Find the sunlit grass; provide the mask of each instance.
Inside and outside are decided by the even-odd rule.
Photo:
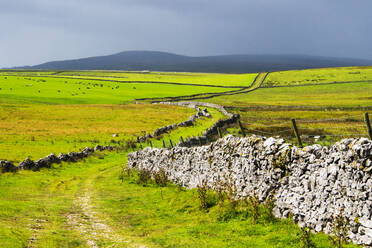
[[[32,225],[39,220],[45,220],[38,232],[37,247],[87,247],[84,236],[67,224],[66,215],[78,211],[72,201],[84,190],[88,190],[92,195],[94,211],[125,239],[152,247],[293,247],[300,243],[296,234],[300,229],[289,220],[270,222],[260,219],[258,224],[252,224],[251,218],[234,218],[227,221],[218,221],[222,210],[216,205],[207,212],[200,210],[195,190],[185,191],[173,186],[163,188],[150,184],[145,186],[137,185],[134,178],[120,179],[127,152],[113,153],[99,158],[94,156],[80,162],[56,164],[49,170],[44,169],[39,172],[21,171],[15,174],[7,173],[0,175],[0,247],[26,247],[33,234]],[[37,159],[51,153],[67,152],[98,144],[108,144],[133,139],[144,132],[152,132],[158,127],[186,120],[195,110],[180,107],[157,105],[118,105],[131,102],[133,98],[174,96],[199,93],[222,91],[227,89],[205,87],[144,84],[126,84],[91,80],[65,79],[1,75],[0,81],[0,158],[18,162],[27,156]],[[242,115],[243,124],[248,131],[257,130],[275,133],[290,128],[290,118],[296,118],[301,133],[332,134],[363,133],[362,108],[371,106],[372,85],[367,81],[363,83],[260,89],[247,94],[213,98],[206,101],[231,106]],[[115,73],[95,72],[67,72],[58,74],[72,74],[76,76],[102,77],[121,80],[158,81],[228,85],[250,85],[255,75],[238,75],[183,73]],[[198,135],[224,116],[216,110],[208,109],[212,116],[198,121],[194,126],[177,129],[164,135],[160,140],[152,139],[152,146],[161,147],[164,139],[166,145],[178,143],[180,139]],[[321,234],[314,237],[317,247],[331,247],[327,236]],[[52,74],[56,72],[33,72],[37,74]],[[289,131],[283,135],[294,135]],[[142,147],[151,145],[143,142]],[[343,119],[338,121],[323,119]],[[120,137],[111,137],[115,133]]]
[[[364,67],[350,67],[330,68],[299,70],[286,71],[276,72],[270,73],[267,79],[263,85],[263,87],[288,86],[294,86],[310,84],[320,84],[340,82],[352,82],[361,81],[372,80],[372,66],[366,66]]]
[[[5,159],[18,162],[29,156],[34,159],[46,156],[50,153],[56,153],[73,151],[89,146],[109,144],[112,140],[116,142],[132,139],[137,135],[141,135],[143,131],[152,133],[156,128],[183,121],[187,119],[196,112],[192,109],[165,105],[87,105],[40,105],[36,104],[30,105],[6,104],[0,104],[0,159]],[[118,137],[112,137],[113,134],[118,134]]]
[[[129,83],[107,82],[95,80],[62,79],[58,78],[7,76],[0,76],[0,103],[35,103],[58,104],[124,104],[133,103],[134,99],[142,98],[176,96],[197,94],[209,92],[221,92],[228,91],[228,88],[180,85],[141,83]]]
[[[215,204],[208,212],[200,209],[198,197],[195,190],[182,190],[174,185],[161,188],[153,184],[137,185],[135,175],[129,178],[120,179],[125,161],[126,153],[108,153],[104,160],[93,157],[77,163],[63,163],[59,165],[54,165],[52,169],[44,169],[39,172],[23,171],[13,174],[7,173],[0,175],[0,247],[24,247],[28,245],[30,237],[36,232],[32,230],[31,226],[41,220],[41,224],[37,231],[36,247],[88,247],[85,236],[69,225],[66,215],[80,211],[74,204],[74,199],[85,190],[89,190],[92,200],[91,204],[96,215],[112,228],[114,232],[122,237],[127,242],[134,244],[144,244],[149,247],[293,247],[299,244],[298,234],[299,228],[290,220],[269,222],[263,216],[259,218],[258,223],[254,225],[249,212],[223,221],[218,217],[229,209]],[[312,237],[318,247],[331,247],[331,243],[327,236],[319,234]],[[102,247],[121,247],[128,243],[109,243],[101,239]],[[356,247],[350,244],[346,247]]]
[[[58,73],[49,71],[33,71],[17,72],[1,71],[0,69],[0,74],[7,75],[49,75],[58,77],[75,77],[97,79],[103,79],[123,81],[140,81],[163,82],[185,83],[190,84],[218,85],[223,86],[239,86],[248,87],[254,80],[258,73],[244,74],[232,74],[210,73],[202,73],[168,72],[136,72],[114,71],[63,71]]]
[[[300,132],[304,135],[327,136],[319,140],[311,139],[307,141],[310,143],[319,143],[330,144],[343,138],[350,137],[368,137],[364,120],[364,113],[369,111],[371,114],[372,104],[372,82],[367,82],[324,85],[288,87],[262,88],[246,94],[217,97],[206,101],[224,105],[231,107],[231,110],[241,114],[243,125],[249,130],[246,132],[267,136],[276,136],[287,137],[291,142],[295,142],[293,131],[285,131],[291,128],[291,118],[296,119],[299,123]],[[255,130],[262,131],[257,133]]]

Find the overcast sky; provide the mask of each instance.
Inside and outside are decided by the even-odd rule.
[[[150,50],[165,51],[188,55],[251,54],[280,54],[287,53],[361,58],[372,59],[372,0],[238,0],[0,0],[0,67],[38,64],[52,60],[59,60],[109,54],[129,50]]]

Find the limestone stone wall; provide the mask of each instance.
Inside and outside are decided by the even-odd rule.
[[[157,137],[163,134],[171,131],[179,127],[186,127],[191,126],[199,119],[205,117],[210,119],[211,115],[208,111],[207,109],[201,109],[198,107],[194,105],[188,105],[186,106],[192,108],[197,111],[195,115],[190,116],[188,120],[179,123],[169,124],[171,125],[161,127],[156,129],[153,133],[153,134],[148,133],[140,137],[139,136],[137,142],[144,142],[148,139],[150,139],[154,137]]]
[[[11,172],[16,172],[19,170],[32,170],[36,171],[42,168],[50,168],[52,164],[64,162],[76,162],[82,159],[90,156],[96,151],[111,151],[115,149],[115,147],[109,145],[105,146],[97,145],[93,148],[87,147],[82,150],[83,151],[77,152],[61,153],[57,156],[53,153],[43,158],[41,158],[36,161],[30,160],[32,159],[27,158],[21,162],[17,165],[5,160],[0,160],[0,173]]]
[[[218,129],[235,123],[240,119],[240,115],[231,113],[226,110],[223,106],[215,104],[203,102],[183,101],[179,102],[166,102],[154,103],[157,104],[162,104],[180,106],[198,109],[200,111],[199,107],[205,107],[217,109],[220,112],[227,118],[221,119],[217,121],[210,127],[203,132],[201,136],[193,137],[189,138],[178,144],[178,146],[182,146],[187,147],[208,143],[211,139],[210,138],[218,134]],[[206,109],[202,110],[206,112]],[[204,114],[199,116],[205,116]]]
[[[364,138],[356,139],[345,139],[329,147],[314,145],[303,148],[299,148],[286,143],[281,139],[253,136],[245,138],[241,138],[229,135],[206,146],[188,148],[179,146],[169,149],[156,149],[146,148],[128,155],[128,168],[148,169],[154,171],[164,169],[171,180],[176,183],[188,188],[194,188],[205,181],[211,188],[215,188],[219,183],[229,180],[235,184],[239,198],[255,195],[262,201],[273,195],[275,202],[274,214],[281,219],[291,215],[299,226],[307,226],[318,232],[322,231],[326,233],[330,232],[332,218],[342,211],[343,216],[349,219],[351,226],[349,236],[352,241],[359,244],[372,245],[372,222],[371,218],[372,210],[372,141]]]

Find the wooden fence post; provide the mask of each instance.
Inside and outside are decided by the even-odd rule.
[[[166,148],[164,138],[163,140],[163,148]]]
[[[169,140],[170,142],[170,147],[173,148],[173,144],[171,139]]]
[[[292,121],[292,124],[294,132],[298,142],[298,144],[301,148],[303,147],[300,135],[299,134],[295,119],[290,120]]]
[[[217,129],[219,137],[222,138],[223,137],[222,134],[221,129],[219,126]]]
[[[244,137],[246,137],[246,135],[243,127],[240,120],[238,120],[238,123],[243,136]]]
[[[184,146],[185,144],[183,137],[182,136],[180,137],[182,145]]]
[[[372,139],[372,131],[370,123],[369,114],[367,113],[365,113],[365,120],[368,132],[370,139],[371,141]]]

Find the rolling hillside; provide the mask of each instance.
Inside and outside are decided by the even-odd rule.
[[[128,51],[110,55],[70,60],[49,62],[34,66],[20,67],[16,69],[32,69],[55,70],[118,70],[137,71],[141,70],[162,71],[197,72],[243,73],[290,70],[299,69],[352,66],[357,66],[372,65],[372,61],[346,58],[339,58],[299,55],[227,55],[217,56],[195,57],[185,56],[162,52],[148,51]]]

